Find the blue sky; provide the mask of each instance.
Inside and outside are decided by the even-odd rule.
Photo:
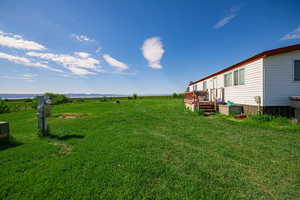
[[[76,93],[88,92],[92,93],[147,94],[161,94],[184,91],[190,80],[197,80],[216,71],[249,57],[262,51],[292,44],[300,43],[300,1],[189,1],[153,0],[149,1],[135,0],[61,1],[63,0],[35,1],[28,0],[24,1],[0,0],[0,93],[39,93],[43,92]]]

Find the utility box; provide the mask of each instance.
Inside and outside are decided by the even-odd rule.
[[[9,138],[9,123],[7,122],[1,122],[0,120],[0,141],[8,140]]]
[[[241,114],[242,112],[242,106],[235,106],[223,105],[219,104],[218,107],[219,105],[219,112],[222,114],[226,115],[230,115]]]

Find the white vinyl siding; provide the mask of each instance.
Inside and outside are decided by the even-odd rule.
[[[264,95],[265,97],[264,106],[290,106],[289,96],[300,96],[300,81],[294,81],[295,71],[294,65],[296,60],[300,60],[300,50],[299,50],[286,53],[272,56],[264,58],[264,72],[265,76],[264,87]]]
[[[261,96],[262,101],[263,103],[263,76],[262,59],[258,60],[245,65],[237,69],[243,69],[241,73],[243,74],[241,79],[239,83],[244,83],[232,87],[233,81],[233,74],[236,69],[228,72],[226,72],[216,76],[217,88],[219,88],[218,93],[218,98],[221,97],[221,92],[220,88],[224,88],[225,102],[232,101],[237,104],[253,105],[257,105],[255,101],[255,96]],[[231,82],[231,86],[227,87],[224,87],[225,82],[224,78],[225,78],[224,74],[231,74],[230,82]],[[209,93],[213,87],[213,78],[205,80],[207,84],[207,88]],[[197,84],[203,85],[203,80]]]

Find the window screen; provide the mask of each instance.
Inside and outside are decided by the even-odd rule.
[[[203,90],[206,91],[207,89],[207,82],[205,80],[203,83]]]
[[[296,60],[294,63],[294,80],[296,81],[300,81],[300,60]]]
[[[224,77],[224,85],[225,87],[232,86],[232,73],[227,73],[229,74],[225,74]]]
[[[244,85],[245,83],[245,69],[240,69],[239,72],[239,85]]]
[[[235,71],[234,72],[234,85],[239,85],[239,77],[238,79],[239,71],[237,70]]]

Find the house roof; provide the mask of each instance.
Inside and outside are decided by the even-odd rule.
[[[223,73],[250,63],[262,58],[279,54],[286,53],[291,51],[300,50],[300,44],[295,44],[297,45],[292,45],[274,49],[265,51],[258,54],[242,61],[233,65],[223,69],[217,72],[203,78],[194,82],[190,81],[189,85],[193,85],[194,84],[205,80]]]

